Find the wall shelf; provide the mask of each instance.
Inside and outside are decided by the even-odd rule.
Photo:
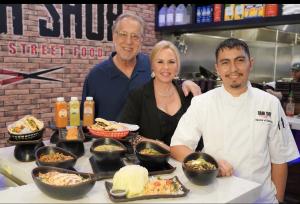
[[[221,18],[221,22],[201,23],[195,23],[196,16],[195,11],[196,7],[197,6],[193,5],[193,11],[192,15],[193,23],[189,24],[181,25],[168,26],[158,27],[158,14],[159,10],[163,5],[157,5],[155,11],[155,31],[166,33],[173,33],[177,34],[189,32],[211,31],[236,29],[253,28],[278,25],[291,24],[300,24],[300,14],[286,15],[281,15],[274,17],[263,17],[249,18],[240,20],[224,21],[223,16],[224,18],[224,6],[222,6]],[[281,14],[281,9],[279,9],[279,13]]]

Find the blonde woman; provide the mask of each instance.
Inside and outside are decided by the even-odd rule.
[[[169,145],[173,134],[180,118],[185,112],[189,106],[192,97],[191,93],[188,97],[185,97],[181,87],[177,85],[173,79],[178,75],[180,68],[180,56],[178,51],[174,44],[164,40],[157,43],[154,47],[150,55],[150,59],[153,79],[140,88],[135,90],[130,93],[126,103],[120,116],[118,121],[140,125],[139,134],[143,136],[141,139],[145,140],[150,139],[169,149]]]

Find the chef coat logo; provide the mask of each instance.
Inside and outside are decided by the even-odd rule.
[[[271,116],[271,112],[267,111],[257,111],[257,116],[255,120],[258,121],[267,122],[272,123]]]

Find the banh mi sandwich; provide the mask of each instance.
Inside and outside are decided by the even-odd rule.
[[[117,123],[104,127],[104,130],[111,131],[118,130],[127,129],[125,127]]]
[[[124,130],[128,129],[126,127],[121,125],[118,123],[113,121],[109,121],[102,118],[97,118],[95,119],[96,123],[92,125],[91,124],[91,128],[95,130],[105,130],[107,131]]]
[[[112,123],[102,118],[96,118],[95,120],[97,124],[103,127],[110,126]]]
[[[27,127],[33,132],[35,132],[43,128],[43,123],[35,118],[36,117],[30,116],[25,116],[24,122],[26,127]]]
[[[8,125],[8,131],[13,134],[26,134],[30,133],[35,132],[42,129],[44,127],[44,123],[33,116],[29,115],[26,116],[17,121],[12,124]]]

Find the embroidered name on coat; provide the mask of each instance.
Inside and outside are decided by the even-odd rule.
[[[260,121],[272,123],[271,116],[272,115],[271,112],[267,111],[257,111],[257,116],[255,120],[258,121]]]

